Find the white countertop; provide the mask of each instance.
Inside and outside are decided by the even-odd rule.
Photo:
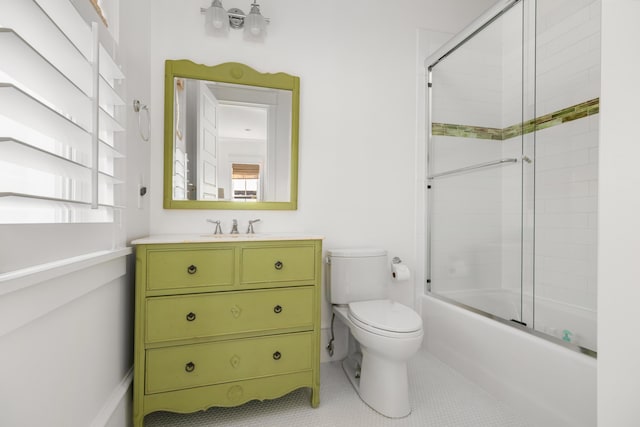
[[[290,240],[323,240],[324,236],[301,233],[266,233],[246,234],[242,233],[238,234],[220,234],[216,235],[203,233],[204,234],[177,234],[153,235],[131,241],[132,245],[148,244],[194,243],[227,242],[267,241]]]

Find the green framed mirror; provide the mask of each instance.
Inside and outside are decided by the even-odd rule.
[[[297,210],[298,173],[299,77],[283,73],[261,73],[246,65],[232,62],[213,66],[198,64],[188,60],[166,60],[165,65],[164,165],[164,192],[163,205],[165,209]]]

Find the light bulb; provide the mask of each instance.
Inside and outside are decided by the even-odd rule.
[[[210,13],[210,22],[214,29],[219,30],[223,30],[228,28],[229,24],[229,17],[226,10],[223,7],[220,0],[214,0],[208,12]]]
[[[262,36],[266,28],[266,23],[264,18],[261,14],[259,9],[259,5],[255,4],[251,4],[251,10],[246,18],[245,25],[245,31],[249,31],[252,36],[257,37]]]

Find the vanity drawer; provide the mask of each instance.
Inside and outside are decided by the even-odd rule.
[[[315,277],[315,255],[314,246],[301,246],[275,247],[243,248],[241,256],[241,270],[240,283],[245,284],[268,282],[305,281],[313,284]]]
[[[220,248],[218,249],[198,249],[162,251],[149,251],[147,263],[147,289],[154,290],[209,286],[228,286],[234,284],[234,248]]]
[[[234,292],[224,292],[181,296],[148,298],[146,304],[147,313],[145,337],[147,342],[153,342],[200,337],[218,336],[299,327],[307,327],[311,329],[313,324],[314,290],[313,286],[265,290]]]
[[[145,383],[146,393],[155,393],[262,377],[307,370],[311,370],[312,364],[313,333],[286,334],[266,337],[164,348],[147,350]]]

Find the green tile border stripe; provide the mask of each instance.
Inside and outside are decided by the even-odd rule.
[[[503,138],[503,129],[473,126],[439,123],[432,123],[432,135],[452,136],[481,139],[502,140]]]
[[[590,100],[574,105],[528,121],[501,129],[495,128],[443,123],[432,123],[432,135],[437,136],[449,136],[481,139],[496,140],[500,141],[548,128],[579,119],[599,113],[599,98],[595,98]]]

